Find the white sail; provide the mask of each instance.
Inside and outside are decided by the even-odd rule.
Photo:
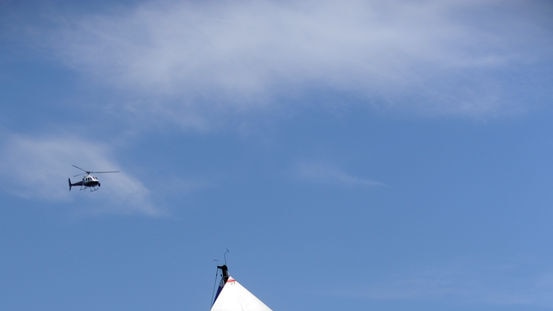
[[[273,311],[254,295],[234,279],[230,276],[228,276],[217,296],[212,306],[211,311]]]

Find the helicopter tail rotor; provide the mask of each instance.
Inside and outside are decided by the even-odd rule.
[[[68,178],[69,190],[70,192],[72,187],[72,186],[70,178]]]

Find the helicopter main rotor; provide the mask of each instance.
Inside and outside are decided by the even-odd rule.
[[[71,165],[74,167],[86,173],[86,175],[89,175],[93,173],[97,174],[106,173],[118,173],[121,171],[88,171],[79,167],[75,165]],[[79,175],[75,175],[74,177],[79,176],[84,174],[77,174]]]

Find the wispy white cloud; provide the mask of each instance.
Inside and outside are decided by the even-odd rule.
[[[305,181],[316,183],[335,185],[350,187],[364,187],[385,186],[382,182],[377,181],[367,178],[357,176],[346,171],[331,164],[320,162],[303,162],[298,164],[294,170],[297,177]]]
[[[354,297],[375,300],[446,300],[454,304],[458,301],[464,304],[483,304],[509,306],[527,306],[553,308],[553,300],[550,293],[553,289],[553,275],[550,267],[542,267],[538,269],[522,263],[489,265],[470,261],[462,261],[443,266],[438,265],[433,267],[416,271],[406,271],[402,273],[379,278],[374,277],[370,283],[356,288],[350,287],[338,290],[333,290],[330,294],[340,296]]]
[[[51,46],[60,59],[77,70],[147,99],[127,102],[127,108],[149,115],[155,115],[193,127],[206,128],[206,120],[215,114],[258,109],[271,105],[284,105],[281,100],[290,94],[305,96],[314,91],[320,93],[326,90],[354,94],[364,102],[401,111],[422,111],[426,113],[482,116],[522,107],[510,100],[510,84],[500,79],[503,70],[512,71],[511,79],[516,79],[512,65],[521,65],[547,57],[552,50],[552,35],[547,18],[540,14],[540,1],[531,4],[514,1],[373,1],[324,1],[286,1],[180,1],[144,2],[133,7],[114,9],[109,13],[74,16],[59,16],[59,28],[51,34]]]
[[[14,134],[4,135],[3,142],[0,146],[0,153],[2,160],[0,164],[0,178],[3,191],[31,200],[45,200],[51,202],[63,202],[67,204],[75,202],[80,206],[88,207],[90,213],[137,213],[149,215],[159,215],[161,211],[155,208],[150,199],[149,191],[140,180],[124,171],[117,174],[103,174],[98,176],[104,185],[98,193],[81,192],[74,188],[70,193],[67,182],[68,177],[82,172],[70,166],[75,164],[87,170],[115,170],[121,168],[111,156],[109,147],[101,143],[83,140],[76,137],[65,137],[59,136],[35,137]]]

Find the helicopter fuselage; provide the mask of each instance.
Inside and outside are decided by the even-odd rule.
[[[68,179],[69,185],[69,189],[70,191],[73,186],[80,186],[82,190],[83,189],[86,188],[90,188],[94,189],[101,186],[100,182],[99,182],[98,178],[92,175],[87,175],[82,178],[82,180],[78,182],[72,183],[70,179]]]

